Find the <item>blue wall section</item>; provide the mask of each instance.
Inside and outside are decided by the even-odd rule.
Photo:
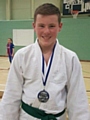
[[[25,21],[0,21],[0,55],[6,55],[6,49],[7,39],[9,38],[13,38],[13,29],[31,29],[32,27],[32,20],[29,20]],[[16,51],[23,46],[15,46],[15,51]]]
[[[58,35],[60,43],[66,47],[76,52],[78,56],[80,59],[81,60],[90,60],[90,17],[86,17],[88,18],[80,18],[76,19],[68,18],[62,19],[63,25],[62,29],[59,35]]]
[[[61,32],[58,34],[58,38],[60,43],[61,44],[70,49],[76,52],[80,60],[90,60],[90,17],[85,17],[87,18],[79,18],[75,19],[71,18],[62,18],[63,27],[62,28]],[[25,21],[0,21],[0,55],[5,55],[6,53],[6,49],[7,39],[11,37],[12,39],[13,37],[13,29],[31,29],[32,27],[32,21],[34,20],[27,20]],[[23,46],[15,46],[15,52],[20,48]]]

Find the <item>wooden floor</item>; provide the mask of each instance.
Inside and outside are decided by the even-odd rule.
[[[10,66],[9,62],[7,57],[0,57],[0,96],[2,96],[3,92],[4,91],[6,82],[9,69],[8,69]],[[81,62],[83,75],[85,82],[86,89],[88,97],[89,105],[90,103],[90,62],[82,62],[84,61]]]

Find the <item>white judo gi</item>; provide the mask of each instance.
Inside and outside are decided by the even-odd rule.
[[[15,55],[12,63],[10,69],[8,77],[5,91],[1,102],[2,108],[2,119],[0,120],[37,120],[37,118],[32,117],[26,113],[20,108],[21,100],[30,105],[30,104],[35,105],[35,103],[38,108],[45,110],[46,113],[49,113],[56,114],[62,111],[67,107],[68,114],[69,118],[69,120],[90,120],[90,115],[88,102],[83,79],[81,66],[78,58],[76,54],[73,52],[67,49],[58,43],[58,40],[55,48],[54,55],[51,67],[47,81],[45,88],[45,90],[49,93],[50,97],[48,101],[45,103],[40,103],[38,104],[37,100],[37,96],[40,91],[43,90],[42,73],[42,53],[37,41],[38,40],[33,44],[19,50],[18,51]],[[66,120],[66,116],[64,113],[61,117],[57,118],[59,120]],[[67,92],[66,89],[65,89],[67,86]]]

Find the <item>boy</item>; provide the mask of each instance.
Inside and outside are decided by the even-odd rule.
[[[73,52],[60,45],[57,39],[57,35],[60,31],[62,27],[61,18],[60,12],[58,8],[52,4],[47,3],[38,7],[35,12],[34,16],[34,20],[33,27],[36,33],[37,37],[36,42],[33,44],[21,49],[16,53],[14,58],[9,72],[8,79],[5,91],[2,100],[2,120],[39,120],[37,119],[46,120],[66,120],[65,111],[66,107],[67,108],[69,120],[90,120],[89,106],[88,105],[86,93],[83,79],[82,72],[79,60],[76,54]]]

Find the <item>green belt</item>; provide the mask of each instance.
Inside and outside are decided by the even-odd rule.
[[[22,101],[22,102],[21,106],[24,111],[30,115],[36,118],[43,120],[48,120],[52,119],[53,120],[57,120],[56,117],[60,117],[63,113],[64,115],[65,109],[61,112],[57,114],[53,115],[54,114],[50,114],[44,113],[46,112],[42,110],[34,107],[30,106]]]

